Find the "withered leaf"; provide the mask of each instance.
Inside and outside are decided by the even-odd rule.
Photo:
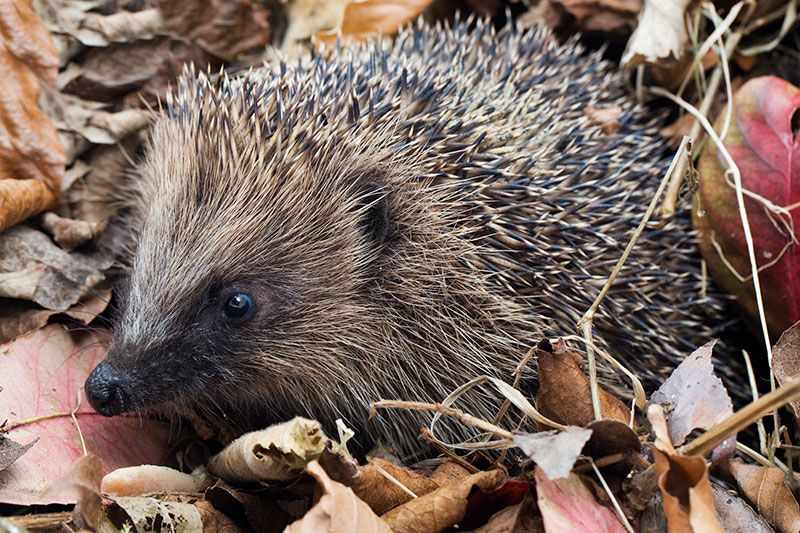
[[[249,526],[251,530],[268,533],[279,533],[295,519],[283,510],[272,494],[259,492],[249,493],[235,489],[220,480],[216,482],[213,486],[206,490],[205,495],[206,500],[212,503],[214,507],[238,522]]]
[[[307,466],[306,471],[316,479],[323,492],[322,498],[301,519],[289,525],[286,529],[285,533],[347,533],[356,531],[368,533],[375,532],[391,532],[387,524],[372,511],[367,504],[357,498],[351,489],[330,479],[318,462],[314,461]]]
[[[127,523],[127,527],[133,526],[133,531],[145,531],[152,530],[152,524],[160,524],[160,530],[178,533],[186,533],[203,531],[203,521],[199,509],[190,503],[165,501],[150,497],[116,497],[103,499],[103,510],[98,526],[98,531],[120,531]]]
[[[564,425],[585,426],[595,420],[591,402],[590,381],[581,368],[581,357],[567,348],[563,341],[558,341],[551,351],[540,348],[536,349],[538,364],[540,385],[536,398],[537,406],[541,414]],[[627,424],[630,418],[630,410],[622,401],[600,388],[600,401],[603,417],[619,421]]]
[[[585,444],[592,435],[592,430],[568,425],[564,430],[514,435],[513,440],[516,445],[539,466],[545,475],[552,480],[559,479],[567,477]]]
[[[679,365],[649,400],[651,404],[661,404],[668,412],[668,427],[670,440],[676,446],[682,445],[689,434],[695,429],[710,429],[733,414],[732,402],[721,380],[715,375],[711,359],[712,351],[716,341],[711,341],[693,352]]]
[[[316,33],[313,38],[317,42],[335,43],[340,35],[351,39],[362,40],[379,35],[394,35],[405,24],[414,19],[434,2],[430,0],[364,0],[360,1],[351,1],[345,6],[340,25],[337,30]]]
[[[87,242],[95,238],[101,229],[99,223],[78,220],[62,217],[49,211],[42,216],[42,227],[49,233],[62,249],[70,251]]]
[[[771,533],[773,530],[763,517],[759,516],[749,505],[736,495],[732,494],[715,484],[712,484],[715,511],[721,525],[726,533]]]
[[[58,65],[58,53],[47,30],[31,8],[30,2],[12,2],[0,10],[0,70],[3,74],[3,97],[0,101],[0,207],[0,231],[41,211],[55,207],[58,202],[58,193],[64,172],[65,154],[55,130],[38,105],[42,80],[47,85],[55,82]]]
[[[218,0],[210,1],[186,0],[179,2],[164,0],[157,0],[153,3],[159,8],[164,18],[164,24],[171,34],[197,44],[215,56],[227,60],[232,60],[242,53],[269,45],[271,35],[268,19],[268,12],[257,2],[250,0]]]
[[[22,445],[0,434],[0,471],[4,470],[31,448],[35,444],[37,439],[30,442],[24,445]]]
[[[655,434],[655,446],[652,451],[665,514],[667,518],[670,533],[677,533],[686,531],[723,532],[716,517],[712,492],[704,459],[700,456],[682,456],[675,449],[670,441],[665,417],[661,405],[655,404],[648,408],[647,415]]]
[[[545,533],[543,519],[536,512],[536,501],[535,497],[529,494],[522,502],[508,507],[494,514],[486,524],[474,530],[473,533]]]
[[[500,488],[507,480],[506,474],[499,470],[494,470],[475,473],[451,485],[445,486],[408,502],[388,512],[382,517],[395,533],[429,531],[440,531],[455,525],[464,517],[468,507],[468,498],[475,487],[484,492],[491,492]]]
[[[684,46],[688,37],[684,20],[684,13],[693,0],[644,0],[644,5],[639,18],[639,24],[628,42],[626,50],[622,58],[622,64],[629,68],[646,62],[653,63],[659,60],[670,58],[677,60],[683,55]]]
[[[298,477],[306,465],[318,457],[324,449],[328,440],[318,422],[300,417],[296,417],[290,421],[274,425],[262,430],[245,434],[235,440],[221,452],[210,459],[208,465],[210,473],[228,482],[288,480]]]
[[[738,460],[732,460],[730,464],[730,470],[739,485],[740,492],[772,526],[782,533],[795,533],[800,530],[800,506],[785,481],[783,470],[777,467],[767,467],[742,463]]]

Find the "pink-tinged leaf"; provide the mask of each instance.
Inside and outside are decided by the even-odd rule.
[[[564,531],[576,531],[597,533],[606,532],[625,532],[625,529],[612,511],[597,502],[592,494],[585,486],[578,475],[572,473],[566,478],[552,481],[548,479],[541,469],[537,467],[535,473],[535,477],[539,509],[543,518],[545,530],[549,532]]]
[[[800,109],[800,89],[777,77],[767,76],[752,79],[742,86],[734,96],[732,121],[724,143],[740,171],[744,189],[762,197],[778,207],[788,207],[800,201],[800,136],[796,130]],[[756,310],[747,248],[732,181],[726,177],[724,159],[713,143],[707,143],[701,155],[699,165],[700,180],[699,201],[693,217],[695,226],[700,232],[701,250],[716,280],[736,297],[752,318]],[[779,213],[767,208],[764,201],[746,196],[745,203],[752,232],[762,288],[770,331],[776,336],[800,318],[800,247],[792,243],[793,237],[800,235],[800,210],[793,209],[788,213]],[[716,131],[721,131],[723,116],[716,123]],[[739,276],[747,279],[741,282]]]
[[[53,324],[25,335],[0,347],[0,414],[8,420],[9,438],[24,443],[39,439],[26,454],[0,473],[0,502],[21,505],[60,503],[75,503],[79,494],[67,483],[52,483],[69,472],[71,466],[84,455],[79,433],[70,414],[75,408],[79,392],[91,370],[102,358],[105,352],[103,334],[70,332],[64,325]],[[166,453],[169,433],[167,424],[137,417],[105,418],[95,413],[83,398],[76,415],[87,450],[100,458],[106,471],[127,466],[160,462]],[[58,415],[33,422],[25,421],[49,415]]]

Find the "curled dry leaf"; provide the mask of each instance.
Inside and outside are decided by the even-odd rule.
[[[800,136],[795,123],[800,115],[800,89],[777,77],[768,76],[751,79],[734,94],[733,111],[729,131],[723,142],[740,171],[743,189],[761,197],[745,196],[745,205],[752,234],[767,321],[771,332],[775,337],[800,319],[800,274],[800,248],[797,243],[800,226],[800,210],[787,211],[779,206],[792,206],[800,200]],[[697,204],[693,214],[693,224],[699,232],[701,252],[717,282],[737,299],[751,317],[757,317],[749,257],[735,194],[723,157],[712,142],[706,144],[700,156],[698,168],[701,177]],[[722,131],[724,111],[716,122],[716,131]]]
[[[58,193],[64,172],[65,154],[55,130],[39,106],[40,80],[47,84],[55,83],[58,64],[58,53],[47,30],[31,8],[30,2],[9,0],[1,0],[0,5],[0,70],[3,74],[3,96],[0,100],[0,207],[0,231],[39,212],[54,208],[58,203]]]
[[[595,420],[591,402],[590,381],[581,368],[581,357],[567,348],[563,341],[559,341],[551,350],[537,346],[536,352],[538,363],[540,385],[536,398],[537,407],[542,415],[561,424],[577,426],[585,426]],[[630,418],[630,410],[624,403],[601,388],[600,393],[600,403],[604,418],[616,420],[627,424]]]
[[[75,488],[78,494],[78,500],[73,513],[73,522],[78,524],[82,523],[93,529],[97,527],[102,511],[102,503],[100,493],[100,485],[104,470],[102,463],[99,458],[92,454],[90,454],[78,460],[72,467],[69,473],[56,483],[69,483]]]
[[[709,429],[733,415],[732,402],[721,380],[715,375],[711,357],[715,341],[711,341],[686,357],[661,386],[650,398],[649,403],[662,405],[668,413],[668,428],[670,440],[676,446],[682,445],[694,429]]]
[[[740,492],[772,526],[782,533],[795,533],[800,530],[800,505],[785,481],[783,470],[777,467],[768,467],[746,464],[733,459],[730,464],[730,471],[739,486]]]
[[[62,249],[70,251],[91,240],[98,235],[100,228],[98,223],[76,220],[59,216],[54,213],[50,212],[44,214],[42,218],[42,227],[49,233]]]
[[[334,30],[315,33],[314,38],[315,42],[335,43],[340,35],[349,39],[364,40],[377,35],[393,35],[403,26],[418,16],[433,3],[433,0],[363,0],[359,1],[351,1],[347,3],[338,29]]]
[[[318,422],[300,417],[296,417],[287,422],[271,426],[266,429],[245,434],[235,440],[222,451],[209,460],[208,467],[211,474],[229,482],[268,481],[290,480],[298,477],[309,462],[315,460],[324,450],[328,440]]]
[[[773,371],[776,379],[780,384],[784,384],[790,380],[800,378],[800,322],[794,324],[782,334],[777,343],[773,349]],[[795,417],[800,419],[800,401],[797,400],[790,402]]]
[[[427,477],[382,459],[374,458],[366,465],[360,466],[327,448],[319,457],[319,462],[331,479],[351,488],[356,495],[366,503],[376,514],[381,515],[413,498],[409,491],[418,496],[426,494],[438,488],[440,484],[430,477]],[[389,478],[396,479],[396,483]]]
[[[53,482],[69,473],[71,466],[84,455],[83,441],[88,453],[96,455],[107,469],[160,461],[168,449],[169,429],[167,424],[147,419],[126,417],[106,418],[94,412],[84,400],[76,407],[78,393],[92,369],[104,357],[106,337],[98,333],[74,333],[54,323],[0,347],[0,411],[9,423],[8,438],[26,443],[38,438],[38,442],[29,451],[0,473],[0,502],[21,505],[60,503],[74,503],[78,497],[75,489],[64,485],[52,486]],[[70,414],[74,411],[81,432]]]
[[[484,493],[490,493],[502,487],[508,481],[505,473],[499,470],[477,472],[453,484],[441,487],[434,491],[410,501],[381,516],[394,532],[409,532],[441,531],[456,525],[465,515],[468,509],[468,498],[476,487]]]
[[[562,431],[541,432],[532,434],[520,434],[514,435],[513,441],[525,454],[535,462],[546,476],[552,480],[564,478],[568,476],[584,446],[592,434],[592,430],[572,426],[568,426]]]
[[[187,493],[200,492],[209,486],[209,479],[203,468],[190,474],[184,473],[169,467],[154,465],[140,465],[117,469],[103,476],[100,488],[102,493],[120,496],[135,496],[149,493],[160,492],[168,493],[173,492],[183,492]]]
[[[655,462],[656,474],[670,533],[693,531],[697,532],[724,533],[715,515],[713,496],[704,459],[700,456],[686,457],[679,454],[670,442],[668,429],[662,406],[655,403],[648,408],[647,415],[655,434],[655,446],[652,451]]]
[[[357,498],[351,489],[330,479],[318,462],[314,461],[306,467],[307,472],[315,478],[323,493],[321,498],[306,514],[303,518],[291,524],[286,528],[285,533],[346,533],[358,531],[367,533],[376,532],[390,532],[388,525],[372,511],[367,504]]]
[[[679,59],[683,54],[683,49],[688,37],[684,20],[685,13],[694,0],[644,0],[644,4],[637,27],[630,39],[622,59],[622,64],[627,67],[633,67],[645,62],[652,63],[668,58]]]
[[[560,532],[573,531],[624,532],[625,530],[613,511],[598,503],[590,491],[586,487],[579,476],[575,474],[571,474],[566,478],[558,480],[549,480],[538,467],[534,474],[539,509],[541,513],[546,531]]]
[[[620,105],[602,106],[597,106],[589,105],[584,109],[584,113],[591,124],[599,126],[605,134],[610,135],[619,130],[619,119],[623,111]]]
[[[214,485],[205,491],[205,500],[209,502],[217,509],[238,523],[248,525],[251,531],[255,531],[267,533],[281,533],[285,527],[305,513],[306,509],[298,504],[299,512],[295,515],[290,515],[281,508],[286,503],[276,501],[273,494],[262,492],[250,493],[233,488],[219,479]]]
[[[609,465],[601,467],[601,471],[620,477],[626,477],[634,467],[633,454],[639,453],[641,449],[641,443],[637,435],[627,424],[614,420],[603,420],[593,422],[587,426],[592,432],[591,437],[582,450],[582,454],[591,457],[595,460],[621,453],[625,459]]]

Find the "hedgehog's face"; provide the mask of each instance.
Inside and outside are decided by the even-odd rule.
[[[231,398],[269,406],[272,397],[287,397],[287,390],[334,385],[328,378],[352,376],[348,361],[386,341],[381,326],[387,317],[374,298],[387,259],[403,251],[393,245],[398,229],[408,223],[403,217],[419,218],[401,207],[407,194],[399,192],[397,177],[370,157],[369,164],[357,148],[322,158],[314,150],[302,152],[307,161],[289,151],[278,154],[250,153],[235,161],[209,156],[214,150],[181,130],[172,120],[157,125],[147,160],[140,169],[144,185],[141,229],[127,288],[121,296],[121,313],[106,360],[95,369],[86,384],[87,397],[98,412],[105,415],[156,408],[213,407]]]

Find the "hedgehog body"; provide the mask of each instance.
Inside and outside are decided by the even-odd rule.
[[[190,411],[230,423],[236,433],[302,414],[329,425],[341,417],[363,441],[389,440],[404,452],[412,448],[425,415],[394,412],[367,423],[369,402],[393,398],[436,402],[470,379],[485,374],[510,382],[525,352],[542,338],[571,334],[610,273],[661,180],[669,156],[652,120],[625,95],[623,78],[596,54],[587,54],[574,42],[560,45],[542,29],[498,31],[481,23],[448,28],[420,26],[405,30],[392,42],[370,43],[316,57],[304,64],[265,67],[232,81],[187,73],[153,130],[148,152],[140,168],[139,229],[130,278],[108,355],[86,383],[91,402],[99,412],[110,415],[129,410]],[[720,301],[701,297],[700,261],[687,213],[650,224],[598,312],[594,338],[642,377],[658,380],[697,345],[710,339],[720,314]],[[619,129],[606,133],[586,116],[589,108],[619,108]],[[461,405],[472,414],[492,420],[499,401],[478,393]]]

